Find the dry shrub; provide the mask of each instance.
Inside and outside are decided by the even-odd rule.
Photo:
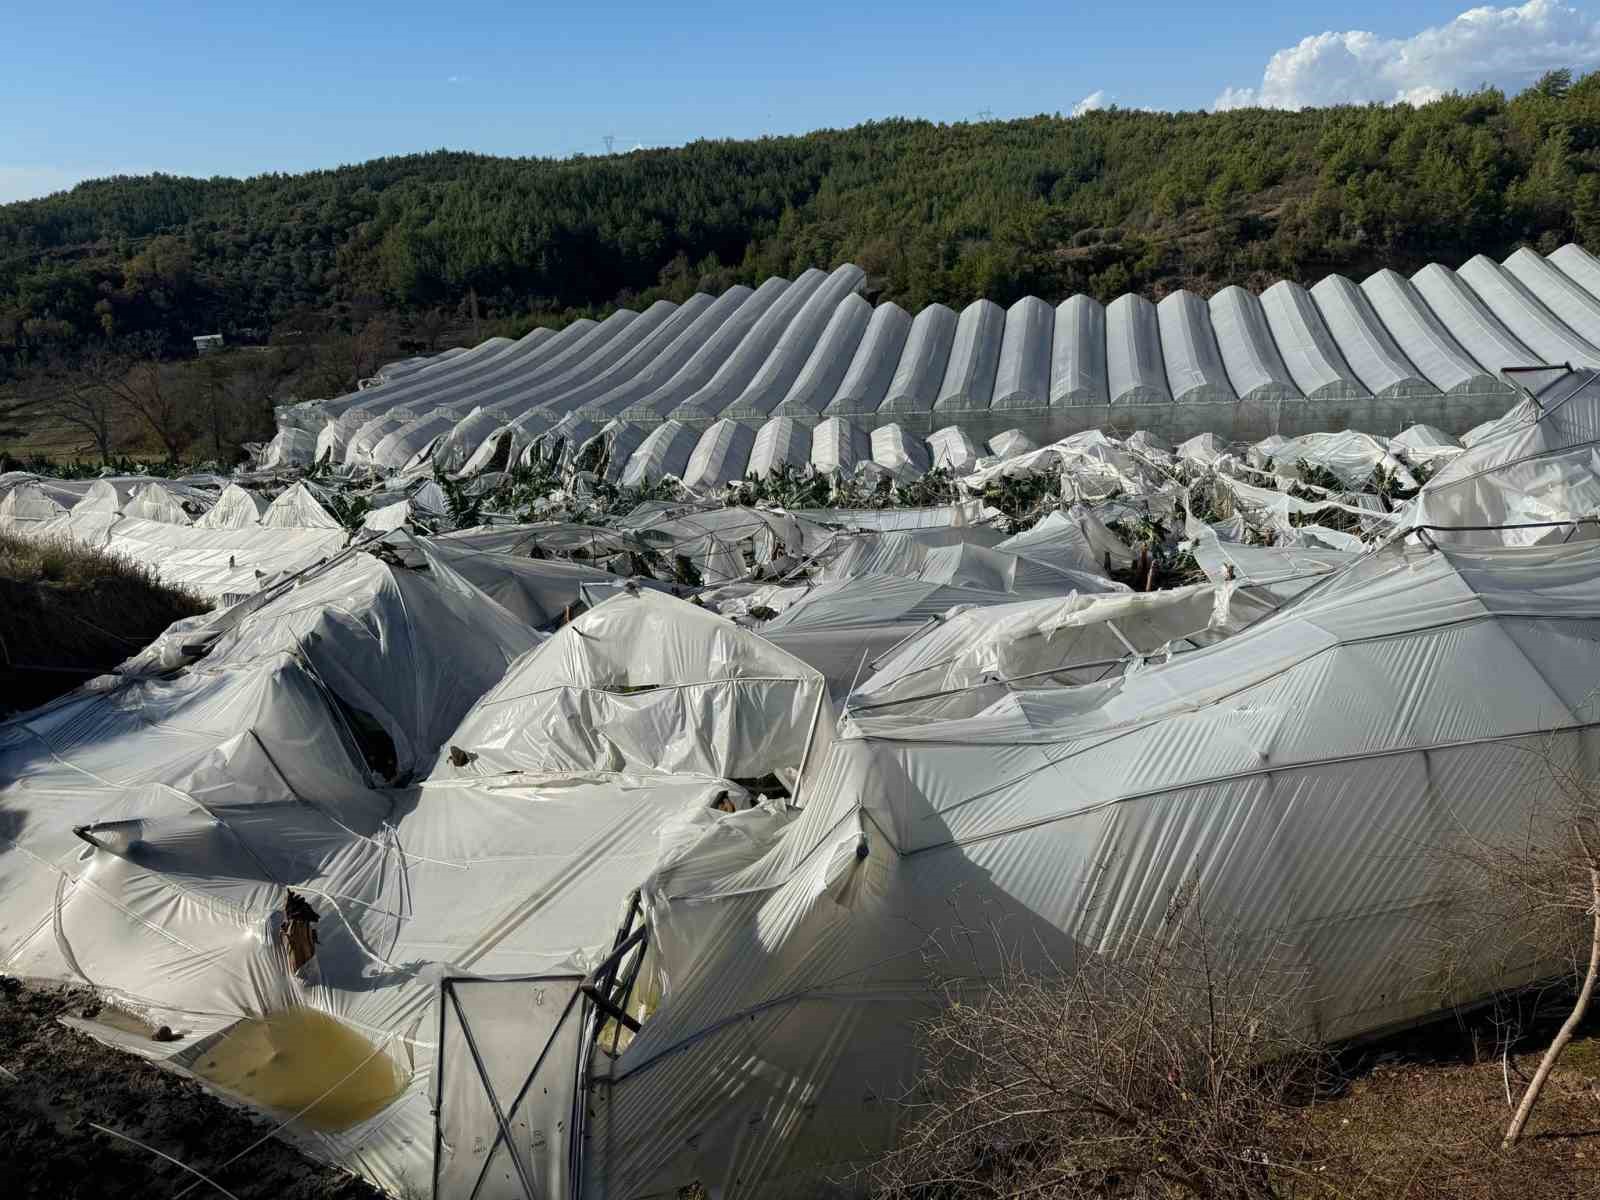
[[[1277,947],[1266,950],[1207,920],[1190,889],[1174,898],[1159,932],[1112,957],[1088,954],[1070,970],[1039,973],[1009,954],[997,978],[976,988],[948,985],[942,1010],[921,1029],[925,1068],[913,1098],[913,1117],[899,1145],[868,1170],[877,1193],[889,1197],[1130,1197],[1264,1198],[1319,1191],[1327,1156],[1319,1134],[1297,1111],[1330,1088],[1324,1053],[1295,1028],[1294,1011],[1303,1011],[1303,975]]]
[[[1481,994],[1486,979],[1500,988],[1493,1002],[1499,1023],[1507,1100],[1515,1084],[1523,1095],[1511,1113],[1503,1142],[1507,1149],[1520,1141],[1547,1079],[1585,1018],[1600,977],[1600,783],[1591,776],[1583,742],[1555,732],[1536,749],[1509,751],[1537,755],[1550,785],[1528,805],[1515,834],[1490,841],[1464,832],[1431,852],[1452,879],[1452,894],[1446,921],[1444,989],[1455,994]],[[1568,1006],[1567,1019],[1547,1042],[1531,1077],[1513,1061],[1530,1014],[1537,1014],[1550,998]]]
[[[44,582],[74,585],[90,583],[98,579],[112,577],[134,584],[154,583],[153,577],[141,566],[66,537],[56,536],[42,537],[28,536],[0,530],[0,577],[22,582]]]
[[[162,582],[150,568],[127,557],[63,536],[30,536],[0,530],[0,577],[19,582],[42,582],[75,586],[111,583],[140,592],[158,593],[175,598],[175,602],[204,612],[205,606],[198,598]]]

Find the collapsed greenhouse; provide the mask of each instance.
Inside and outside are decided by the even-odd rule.
[[[918,1067],[913,1021],[929,1009],[929,956],[948,977],[982,980],[1006,952],[1037,966],[1114,954],[1158,926],[1175,885],[1192,875],[1247,933],[1292,948],[1309,981],[1301,1016],[1327,1038],[1359,1037],[1424,1019],[1490,988],[1492,963],[1465,964],[1448,995],[1417,969],[1419,934],[1450,901],[1428,864],[1397,852],[1451,829],[1489,838],[1516,827],[1549,781],[1525,749],[1557,739],[1587,760],[1596,750],[1589,702],[1600,672],[1600,317],[1549,271],[1591,261],[1578,250],[1341,296],[1387,295],[1418,319],[1365,324],[1372,352],[1501,414],[1457,440],[1460,414],[1386,437],[1314,424],[1236,440],[1232,424],[1171,445],[1163,430],[836,425],[826,465],[804,419],[746,395],[802,394],[820,416],[857,368],[837,364],[890,319],[865,310],[848,272],[767,291],[814,335],[702,392],[640,390],[588,415],[430,410],[343,418],[365,400],[512,347],[393,367],[383,384],[286,427],[254,471],[177,480],[1,477],[0,524],[111,548],[208,597],[212,612],[182,621],[124,665],[44,707],[0,722],[0,971],[86,984],[174,1041],[80,1020],[104,1041],[271,1113],[282,1136],[397,1193],[440,1197],[717,1197],[849,1191],[852,1165],[882,1150],[906,1116],[898,1101]],[[991,408],[1059,376],[1008,358],[1010,313],[973,318],[986,331],[960,352]],[[1212,333],[1186,300],[1125,346],[1131,364],[1157,343],[1169,411],[1182,330]],[[488,489],[463,509],[475,480],[514,474],[511,449],[533,450],[555,490],[500,512]],[[663,418],[596,457],[538,439],[647,410]],[[1210,305],[1214,336],[1193,375],[1241,405],[1240,346]],[[543,335],[552,395],[565,362],[587,362],[592,396],[621,385],[576,348],[606,325]],[[1284,292],[1285,312],[1321,312],[1290,385],[1316,406],[1298,371],[1341,330],[1335,300]],[[637,456],[654,438],[682,463],[671,489],[629,490]],[[718,455],[792,467],[826,486],[694,470]],[[936,358],[874,363],[883,415],[891,377],[933,378]],[[690,328],[719,305],[753,330],[762,319],[725,300],[653,319]],[[350,471],[287,467],[293,433]],[[1453,297],[1479,330],[1422,318]],[[450,384],[462,404],[485,407],[483,375]],[[1048,344],[1055,329],[1030,305],[1016,323]],[[1000,936],[951,938],[975,914]],[[859,489],[838,468],[859,460],[870,485]]]

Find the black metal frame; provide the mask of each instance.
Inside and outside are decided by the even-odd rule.
[[[476,1197],[496,1151],[503,1140],[528,1200],[558,1200],[541,1197],[514,1148],[508,1118],[490,1082],[487,1069],[466,1016],[456,996],[457,986],[471,984],[578,983],[510,1105],[510,1111],[515,1114],[543,1065],[557,1036],[578,1007],[578,1021],[586,1020],[587,999],[583,984],[587,977],[573,973],[519,976],[446,976],[440,983],[438,1036],[433,1107],[435,1126],[431,1193],[435,1200],[448,1200],[438,1195],[442,1136],[439,1119],[443,1096],[445,1035],[447,1004],[459,1023],[473,1059],[479,1082],[495,1113],[498,1129],[468,1198]],[[573,1110],[569,1115],[569,1170],[576,1172],[581,1166],[578,1118],[585,1102],[584,1077],[588,1055],[580,1052],[575,1067]]]
[[[1557,364],[1508,366],[1500,369],[1502,377],[1544,372],[1561,371],[1570,375],[1575,369],[1569,361]],[[1508,381],[1542,412],[1544,408],[1537,395],[1529,388],[1513,378]]]
[[[615,1056],[622,1026],[636,1034],[642,1026],[626,1010],[643,961],[648,942],[648,931],[643,919],[641,894],[637,889],[631,895],[626,915],[614,938],[611,952],[584,980],[579,988],[602,1016],[611,1019],[617,1026],[609,1053]],[[636,947],[638,952],[619,979],[620,965]],[[596,1021],[594,1038],[598,1042],[604,1021]]]

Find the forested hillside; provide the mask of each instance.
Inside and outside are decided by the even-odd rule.
[[[571,311],[641,301],[852,260],[867,268],[874,297],[914,307],[934,301],[1119,293],[1349,273],[1506,253],[1524,241],[1546,249],[1569,239],[1600,243],[1600,72],[1575,81],[1558,71],[1514,99],[1490,90],[1424,105],[1210,113],[1103,112],[950,126],[904,119],[755,142],[699,142],[680,148],[571,160],[503,159],[442,151],[299,175],[202,180],[162,176],[100,180],[48,198],[0,207],[0,355],[9,369],[135,334],[178,349],[195,333],[219,330],[249,342],[278,332],[351,329],[379,310],[406,315],[422,343],[470,316],[520,326]]]

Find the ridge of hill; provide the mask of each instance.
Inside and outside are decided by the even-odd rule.
[[[1098,297],[1298,279],[1505,255],[1522,243],[1547,251],[1567,240],[1600,242],[1600,72],[1578,79],[1558,70],[1513,99],[1493,89],[1412,105],[1174,113],[1118,110],[950,125],[900,119],[755,141],[700,141],[675,149],[567,159],[501,158],[441,151],[300,174],[202,180],[161,175],[97,180],[43,199],[0,206],[0,369],[134,334],[177,350],[195,333],[222,331],[236,341],[359,326],[378,312],[406,314],[420,348],[431,348],[453,323],[486,320],[509,332],[557,320],[852,260],[867,269],[869,296],[908,307],[1087,293]]]

